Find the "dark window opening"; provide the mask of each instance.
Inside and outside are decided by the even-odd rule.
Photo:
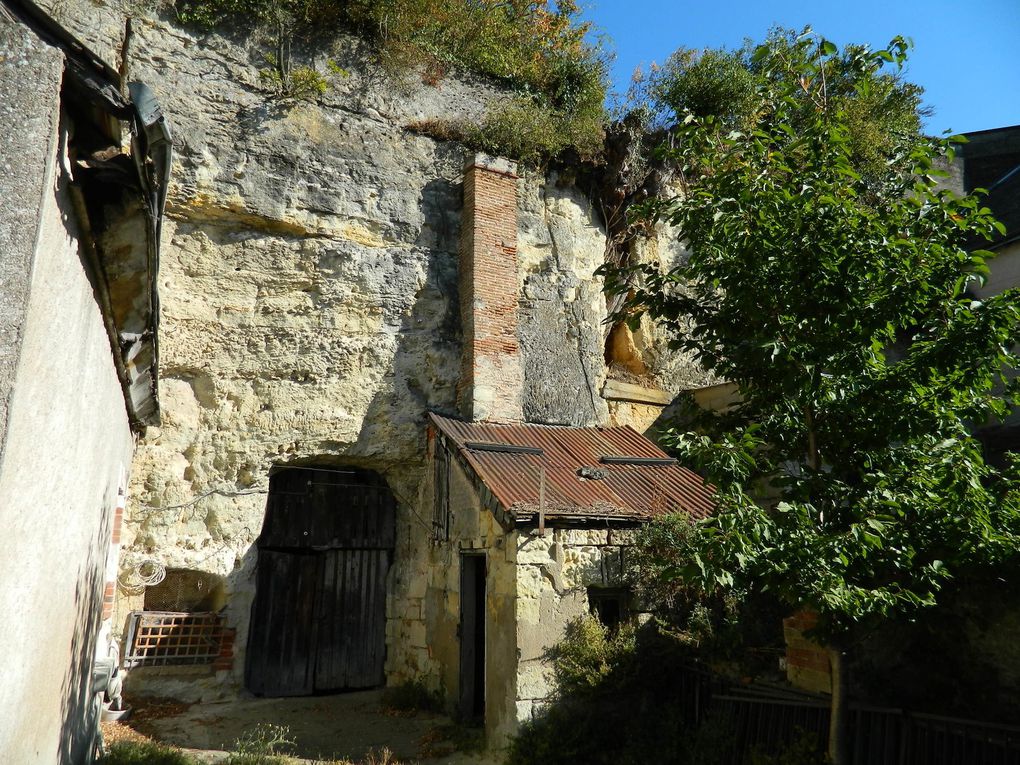
[[[590,613],[611,631],[615,631],[623,623],[629,620],[630,615],[629,604],[631,592],[626,588],[588,587],[588,597]]]
[[[478,723],[484,721],[485,701],[485,646],[486,560],[484,555],[466,554],[461,556],[461,568],[460,683],[460,712],[463,720]]]

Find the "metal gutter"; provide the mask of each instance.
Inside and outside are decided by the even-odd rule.
[[[111,67],[31,0],[0,0],[14,17],[32,29],[38,37],[49,44],[62,50],[67,57],[68,73],[73,80],[91,94],[94,103],[120,120],[131,121],[134,115],[131,105],[120,93],[120,74]]]

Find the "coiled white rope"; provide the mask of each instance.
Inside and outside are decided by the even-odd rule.
[[[153,559],[146,559],[133,566],[123,568],[118,577],[118,582],[125,590],[139,592],[145,588],[154,586],[162,582],[166,576],[166,567],[161,563]]]

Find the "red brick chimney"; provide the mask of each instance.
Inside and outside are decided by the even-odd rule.
[[[518,293],[517,250],[517,184],[516,165],[508,160],[478,154],[468,159],[465,168],[460,248],[460,299],[463,334],[462,374],[459,395],[462,416],[473,421],[519,422],[523,419],[522,400],[523,374],[517,330]]]

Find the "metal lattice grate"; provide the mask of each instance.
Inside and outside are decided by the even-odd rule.
[[[167,569],[162,581],[146,588],[144,599],[144,610],[156,612],[205,612],[218,610],[217,596],[223,592],[223,578],[210,573],[185,569]]]
[[[124,667],[202,664],[212,663],[220,654],[224,631],[223,616],[213,613],[195,613],[144,611],[135,611],[129,615],[127,639],[127,648],[124,659]]]

